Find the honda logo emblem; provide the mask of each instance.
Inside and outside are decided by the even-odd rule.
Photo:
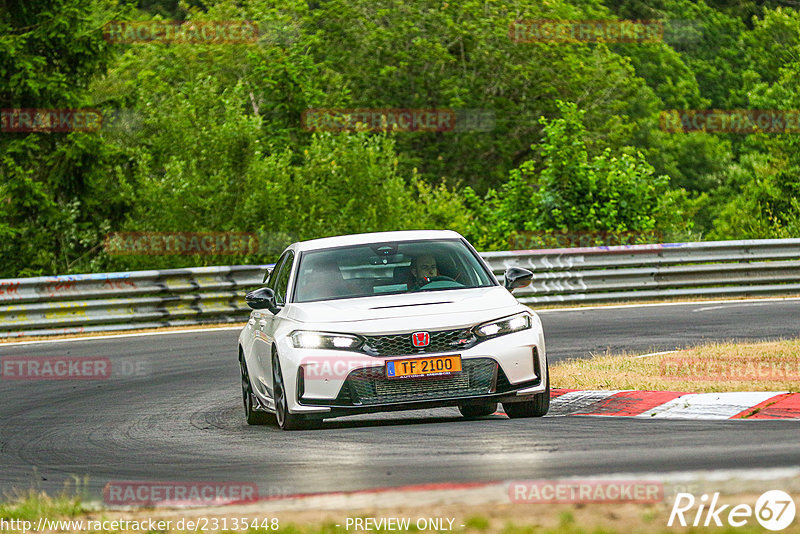
[[[429,345],[430,341],[430,334],[427,332],[416,332],[412,334],[412,343],[414,347],[425,347]]]

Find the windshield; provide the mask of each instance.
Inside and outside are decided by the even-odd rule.
[[[465,243],[457,239],[375,243],[350,246],[302,253],[298,270],[294,302],[303,302],[415,292],[496,286],[496,281]]]

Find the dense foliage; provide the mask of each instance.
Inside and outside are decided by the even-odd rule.
[[[505,249],[518,233],[574,232],[655,236],[665,240],[787,237],[800,235],[800,144],[796,134],[691,132],[678,133],[662,130],[661,112],[672,109],[800,110],[800,11],[779,1],[655,0],[651,2],[598,0],[460,0],[138,0],[5,0],[0,6],[0,109],[99,109],[105,120],[98,131],[0,132],[0,277],[269,261],[290,241],[346,233],[415,228],[457,229],[483,249]],[[349,109],[383,108],[448,109],[494,118],[488,127],[425,132],[307,131],[302,122],[304,110],[324,108]],[[251,232],[260,236],[260,248],[244,256],[113,255],[104,250],[104,236],[112,232]],[[105,40],[103,30],[110,21],[257,21],[260,35],[256,43],[115,43]],[[517,20],[597,20],[632,19],[663,21],[664,38],[655,42],[524,42],[511,38],[510,26]]]

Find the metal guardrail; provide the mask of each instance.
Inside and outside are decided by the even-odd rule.
[[[528,268],[534,272],[533,284],[514,293],[525,304],[601,302],[679,297],[747,296],[800,293],[800,239],[785,239],[661,244],[496,252],[481,253],[500,281],[505,269],[512,266]],[[59,276],[0,280],[0,338],[89,332],[244,321],[249,312],[243,298],[244,292],[261,284],[267,265],[255,265]]]
[[[517,298],[525,304],[601,302],[682,297],[747,296],[800,293],[800,239],[755,240],[681,243],[482,253],[497,276],[512,265],[527,268],[534,272],[534,279],[529,287],[514,291]]]
[[[244,289],[261,284],[268,265],[253,265],[88,274],[0,280],[0,338],[124,330],[168,326],[179,326],[209,323],[239,322],[246,319],[249,310],[243,299]]]

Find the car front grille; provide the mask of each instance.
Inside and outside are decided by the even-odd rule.
[[[425,347],[414,347],[412,343],[412,333],[375,336],[365,336],[364,352],[374,356],[390,356],[454,351],[455,350],[464,350],[472,347],[477,343],[477,339],[470,329],[457,329],[459,330],[436,331],[430,331],[430,343]]]
[[[384,366],[353,370],[348,376],[342,389],[339,401],[343,400],[344,396],[355,405],[364,405],[420,401],[480,395],[493,393],[496,387],[498,364],[491,358],[462,359],[462,371],[451,376],[390,379],[386,378]]]

